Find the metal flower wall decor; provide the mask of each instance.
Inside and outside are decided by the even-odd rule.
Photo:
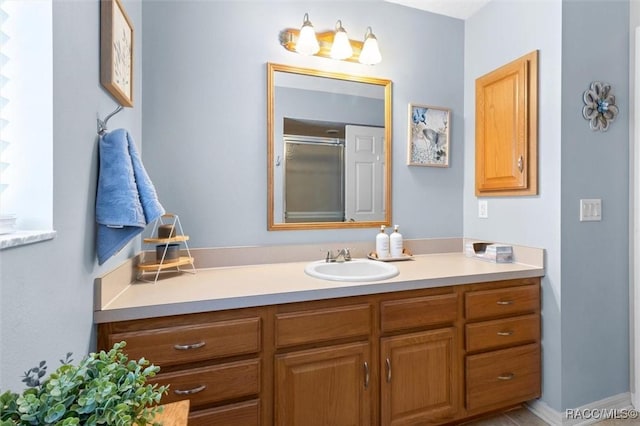
[[[584,92],[583,97],[584,102],[583,113],[584,118],[589,121],[590,128],[594,131],[598,130],[603,131],[607,131],[611,122],[615,119],[619,111],[618,107],[615,104],[615,96],[611,94],[611,84],[599,82],[591,82],[590,88]]]

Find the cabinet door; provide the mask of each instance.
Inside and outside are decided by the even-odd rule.
[[[537,50],[481,77],[476,80],[476,195],[532,195],[537,194]]]
[[[381,344],[381,425],[402,425],[438,423],[454,416],[459,405],[457,349],[455,328],[447,328],[383,338]]]
[[[362,342],[321,348],[276,355],[275,364],[275,424],[279,426],[317,426],[358,425],[367,426],[371,424],[370,404],[371,396],[369,372],[370,364],[370,348],[368,343]]]

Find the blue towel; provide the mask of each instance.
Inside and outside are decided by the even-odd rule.
[[[165,210],[159,202],[155,189],[144,168],[132,137],[125,129],[118,129],[100,136],[99,147],[99,173],[96,203],[96,221],[98,225],[97,240],[97,254],[100,265],[123,248],[130,240],[143,231],[146,225],[154,221],[164,214]]]

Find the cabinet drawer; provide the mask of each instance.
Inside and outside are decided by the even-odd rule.
[[[125,350],[130,359],[138,359],[144,357],[160,367],[244,354],[257,353],[260,349],[260,318],[254,317],[235,320],[222,321],[188,326],[180,326],[120,333],[116,333],[109,336],[109,346],[123,340],[127,342]]]
[[[260,409],[259,400],[253,400],[249,401],[227,405],[211,409],[197,411],[192,413],[189,417],[189,426],[210,426],[214,425],[235,426],[256,426],[260,425]]]
[[[493,290],[473,291],[465,294],[465,317],[468,319],[476,319],[532,312],[537,312],[540,306],[539,295],[539,288],[538,284],[515,287],[511,287]]]
[[[371,331],[372,314],[370,304],[361,304],[348,306],[276,314],[275,323],[275,341],[278,348],[289,346],[347,338],[351,337],[364,336],[368,337]]]
[[[382,302],[381,305],[381,328],[383,333],[399,330],[438,324],[451,323],[455,321],[457,316],[457,294],[446,294],[444,295],[438,295],[412,298]]]
[[[540,338],[540,320],[537,314],[528,315],[515,317],[469,324],[466,325],[466,350],[470,352],[520,344],[537,342]]]
[[[185,399],[190,399],[191,408],[235,398],[258,395],[260,387],[260,360],[249,360],[191,369],[171,373],[161,374],[149,380],[150,384],[157,383],[161,385],[170,384],[168,395],[163,396],[162,402],[167,403]]]
[[[538,397],[540,393],[540,348],[538,344],[527,345],[470,356],[466,357],[466,402],[468,410],[496,408],[517,403]]]

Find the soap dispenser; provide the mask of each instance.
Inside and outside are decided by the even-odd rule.
[[[376,252],[378,258],[388,258],[390,253],[389,249],[390,245],[390,237],[386,234],[384,225],[381,225],[380,233],[377,234],[376,239]]]
[[[398,231],[399,226],[394,224],[394,232],[390,236],[390,253],[391,257],[396,258],[400,258],[403,254],[403,236]]]

